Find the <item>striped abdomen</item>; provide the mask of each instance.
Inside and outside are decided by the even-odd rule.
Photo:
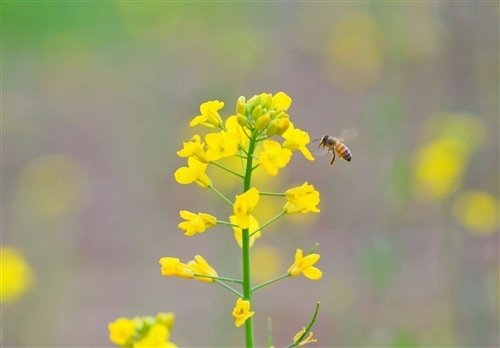
[[[337,143],[334,148],[338,155],[345,160],[350,162],[352,158],[352,156],[351,152],[346,145],[339,141],[337,141]]]

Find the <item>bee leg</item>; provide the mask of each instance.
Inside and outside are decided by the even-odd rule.
[[[330,164],[330,167],[332,167],[335,161],[335,156],[336,158],[335,153],[335,151],[332,151],[333,156]]]

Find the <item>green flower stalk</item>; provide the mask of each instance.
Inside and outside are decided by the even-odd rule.
[[[183,220],[177,225],[187,237],[194,237],[202,233],[209,233],[216,228],[233,230],[237,246],[241,249],[242,271],[240,277],[223,277],[200,255],[194,256],[194,260],[184,263],[174,257],[164,257],[159,260],[162,276],[172,276],[221,285],[236,297],[232,313],[236,327],[245,326],[245,347],[255,347],[253,320],[260,317],[253,309],[253,295],[255,291],[278,281],[303,275],[310,280],[319,280],[323,275],[315,265],[321,257],[314,249],[304,257],[302,249],[296,249],[294,261],[282,275],[253,286],[251,274],[251,247],[266,235],[262,232],[276,221],[290,214],[319,212],[320,194],[307,180],[303,185],[276,193],[258,189],[251,181],[255,170],[265,171],[269,176],[276,176],[290,161],[297,150],[309,161],[315,160],[307,148],[310,138],[306,131],[295,128],[288,113],[292,99],[282,91],[274,94],[263,93],[249,98],[241,97],[236,101],[235,114],[224,121],[219,112],[224,106],[223,102],[216,100],[203,103],[200,107],[200,114],[190,122],[190,126],[204,126],[213,131],[202,138],[199,134],[194,134],[177,153],[179,157],[187,159],[187,165],[176,170],[174,175],[177,183],[185,185],[194,183],[214,193],[229,205],[227,218],[220,219],[207,213],[180,210],[180,216]],[[231,199],[216,188],[217,184],[205,173],[209,164],[232,175],[241,180],[242,192]],[[113,333],[111,341],[122,346],[132,346],[141,339],[135,334],[137,323],[121,319],[109,326]],[[276,201],[282,208],[280,212],[269,220],[261,224],[252,214],[262,199]],[[309,325],[298,332],[291,346],[299,346],[316,341],[310,332],[319,308],[319,303]],[[228,168],[220,160],[236,156],[241,163],[240,171]],[[155,328],[153,332],[165,345],[168,340],[161,328]],[[272,341],[270,327],[266,337],[269,347]],[[158,346],[150,340],[151,346]]]

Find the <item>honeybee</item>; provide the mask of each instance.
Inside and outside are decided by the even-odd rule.
[[[328,149],[327,154],[331,151],[333,156],[329,166],[333,166],[336,156],[336,152],[339,156],[339,157],[349,162],[350,162],[352,158],[352,154],[349,149],[343,142],[354,137],[357,133],[355,129],[349,129],[341,132],[341,134],[337,137],[326,135],[319,139],[313,140],[316,141],[321,140],[321,141],[318,147],[326,148]]]

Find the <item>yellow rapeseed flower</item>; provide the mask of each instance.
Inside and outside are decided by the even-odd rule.
[[[290,189],[285,192],[285,198],[288,200],[283,209],[289,214],[297,213],[302,212],[302,213],[313,212],[317,213],[321,211],[317,207],[320,201],[320,197],[319,192],[315,190],[313,185],[309,185],[306,181],[302,186],[296,187]]]
[[[499,203],[497,198],[488,193],[479,191],[466,191],[468,192],[461,193],[453,205],[453,211],[457,220],[472,233],[479,235],[489,235],[498,230],[498,221]]]
[[[199,135],[195,135],[187,142],[183,142],[183,149],[177,152],[177,156],[185,158],[194,157],[205,164],[207,162],[206,157],[206,153],[204,150],[204,143],[201,143],[201,139]]]
[[[303,251],[297,248],[295,256],[295,261],[288,270],[288,272],[292,277],[296,277],[302,273],[306,277],[313,280],[319,280],[322,276],[322,272],[317,268],[312,266],[319,260],[320,256],[321,255],[313,253],[303,257]]]
[[[225,126],[228,131],[228,133],[234,133],[239,135],[239,143],[242,148],[247,148],[248,146],[249,140],[245,133],[250,134],[250,132],[247,127],[243,127],[238,123],[237,116],[233,115],[233,116],[228,117],[225,123]]]
[[[113,343],[120,346],[125,346],[129,344],[135,332],[136,324],[134,320],[129,319],[121,317],[114,321],[108,324],[109,334],[109,340]]]
[[[179,228],[186,231],[185,234],[187,236],[192,236],[198,233],[203,233],[207,229],[215,226],[217,222],[217,218],[209,214],[204,213],[200,213],[196,214],[185,210],[179,211],[180,217],[186,220],[178,224]]]
[[[233,310],[232,316],[236,318],[235,322],[235,326],[238,327],[242,326],[248,318],[253,316],[255,313],[252,311],[250,311],[250,302],[246,300],[244,300],[240,297],[236,302],[236,306]]]
[[[287,111],[290,106],[292,102],[292,100],[286,93],[280,91],[280,92],[276,93],[272,98],[271,109],[275,109],[282,108],[280,109]]]
[[[190,122],[190,126],[195,126],[199,124],[211,128],[215,128],[219,127],[222,123],[221,117],[217,111],[224,107],[224,103],[217,100],[213,101],[209,101],[201,104],[200,109],[201,115],[197,116]]]
[[[249,212],[253,211],[259,200],[259,192],[256,188],[252,188],[240,195],[236,195],[235,203],[233,207],[236,218],[237,223],[241,229],[245,229],[249,227]]]
[[[170,332],[166,326],[159,323],[155,323],[149,330],[145,336],[138,341],[133,344],[133,348],[145,348],[168,347],[174,347],[171,345],[167,345],[169,344],[168,340],[170,335]]]
[[[1,271],[2,279],[0,296],[0,302],[14,302],[30,288],[33,282],[33,273],[30,266],[22,254],[18,249],[11,247],[0,247],[1,259]]]
[[[264,151],[260,154],[259,159],[259,164],[263,166],[266,170],[269,175],[273,176],[277,175],[279,168],[283,168],[287,165],[290,160],[292,153],[289,149],[282,148],[279,142],[269,140],[265,140],[263,143]]]
[[[287,149],[293,152],[299,150],[304,156],[304,157],[310,161],[314,161],[314,158],[309,150],[306,145],[310,143],[310,138],[308,133],[297,128],[296,130],[291,122],[288,128],[282,135],[285,140],[282,146]]]
[[[218,275],[216,271],[210,266],[202,256],[198,255],[194,256],[195,261],[189,261],[187,265],[192,269],[195,274],[201,275],[205,275],[213,277],[217,277]],[[214,282],[214,279],[205,277],[201,277],[195,276],[195,278],[201,281],[208,282]]]
[[[236,133],[228,132],[221,132],[217,133],[210,133],[205,136],[205,141],[207,145],[206,160],[210,162],[216,161],[222,158],[230,157],[236,155],[238,152],[238,145],[240,136]]]
[[[181,184],[190,184],[194,182],[201,187],[207,188],[211,185],[211,181],[205,172],[206,170],[207,164],[203,163],[192,157],[188,157],[188,167],[182,167],[177,170],[174,175],[177,182]]]
[[[188,279],[192,279],[194,276],[194,272],[192,268],[188,265],[180,262],[181,261],[177,258],[168,257],[164,257],[159,260],[161,267],[161,272],[163,276],[175,276]]]
[[[250,234],[254,231],[255,231],[260,227],[259,223],[252,214],[249,214],[249,230]],[[238,227],[233,226],[234,234],[234,236],[241,249],[242,247],[242,229]],[[252,247],[254,243],[257,238],[261,237],[261,232],[259,231],[250,237],[250,247]],[[230,222],[234,224],[237,224],[237,219],[235,215],[231,215],[230,218]]]
[[[309,332],[309,334],[308,336],[303,338],[299,343],[298,340],[305,332],[306,332],[305,327],[301,330],[295,335],[293,340],[296,345],[299,346],[303,346],[308,343],[318,342],[317,341],[317,339],[313,339],[313,332]]]

